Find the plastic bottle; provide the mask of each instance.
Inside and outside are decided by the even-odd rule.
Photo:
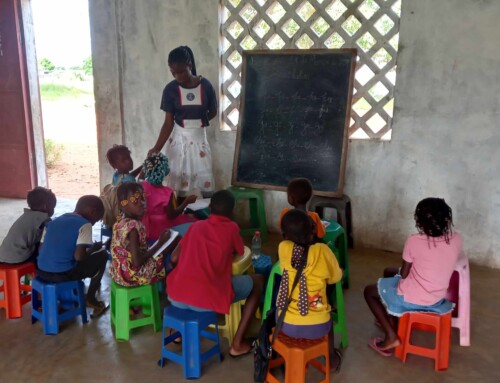
[[[252,255],[252,259],[255,260],[259,259],[261,252],[261,245],[262,241],[261,240],[261,236],[259,231],[256,231],[252,239],[251,247]]]

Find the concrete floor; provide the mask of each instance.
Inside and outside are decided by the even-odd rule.
[[[105,382],[158,382],[162,381],[179,382],[184,380],[181,367],[169,362],[163,369],[157,366],[161,345],[161,333],[153,333],[152,326],[133,331],[129,342],[116,342],[110,324],[109,313],[82,326],[80,319],[66,321],[61,327],[61,332],[56,336],[45,336],[39,323],[32,325],[30,319],[30,305],[26,304],[23,310],[24,315],[22,319],[6,320],[4,310],[0,310],[0,382]],[[344,352],[344,361],[340,374],[331,376],[334,382],[469,382],[500,382],[500,371],[496,365],[500,336],[496,327],[500,322],[500,292],[497,287],[500,276],[500,271],[471,265],[471,288],[472,294],[471,311],[471,347],[460,347],[458,343],[458,331],[453,329],[449,371],[439,373],[434,372],[432,360],[409,355],[406,365],[394,357],[383,358],[367,347],[367,340],[380,333],[363,299],[362,292],[364,285],[375,282],[385,266],[400,264],[400,255],[371,249],[350,250],[351,288],[345,291],[345,301],[347,314],[349,346]],[[250,356],[237,360],[227,357],[227,340],[222,340],[223,351],[226,356],[222,364],[213,359],[204,364],[201,382],[252,382],[253,360]],[[20,213],[25,205],[23,201],[0,199],[0,240],[2,240],[11,223]],[[68,200],[59,202],[56,214],[72,210],[75,201]],[[271,241],[263,247],[264,252],[274,254],[279,237],[273,235]],[[109,301],[109,276],[105,275],[100,298]]]

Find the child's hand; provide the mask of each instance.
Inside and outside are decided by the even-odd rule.
[[[159,237],[159,241],[160,243],[164,243],[168,241],[171,235],[171,232],[168,228],[161,233]]]
[[[197,197],[196,195],[188,195],[190,196],[186,197],[186,203],[189,204],[194,203],[196,201]]]
[[[102,242],[95,242],[87,249],[87,253],[90,254],[91,254],[99,250],[101,250],[103,245]]]

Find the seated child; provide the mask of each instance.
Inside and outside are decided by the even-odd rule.
[[[149,250],[147,244],[145,226],[140,222],[145,210],[145,201],[143,189],[140,184],[127,182],[118,187],[117,195],[123,218],[114,224],[111,245],[112,262],[110,272],[112,279],[118,284],[125,286],[135,286],[151,284],[165,278],[165,266],[163,254],[153,257],[157,249],[170,238],[170,230],[165,230],[160,234],[158,243]],[[169,253],[176,245],[175,240],[163,253]]]
[[[210,206],[211,213],[208,219],[196,222],[190,226],[186,234],[172,254],[172,261],[176,266],[167,278],[167,293],[172,304],[176,307],[198,311],[213,311],[223,314],[229,314],[230,303],[246,299],[241,320],[229,350],[229,356],[234,357],[242,356],[252,352],[252,343],[243,339],[244,334],[254,316],[260,302],[264,284],[263,276],[257,275],[244,275],[232,276],[232,267],[233,255],[240,256],[244,254],[244,245],[239,233],[239,226],[231,218],[235,202],[233,195],[227,189],[213,193]]]
[[[388,268],[384,270],[384,278],[380,278],[377,284],[366,286],[364,293],[365,299],[377,322],[385,333],[385,338],[375,337],[369,342],[369,346],[383,356],[392,356],[392,350],[400,344],[397,334],[397,322],[395,317],[400,317],[408,312],[431,312],[439,314],[450,312],[453,308],[453,304],[445,299],[451,276],[458,258],[462,251],[462,237],[457,233],[452,233],[452,211],[443,199],[435,198],[426,198],[418,203],[414,215],[417,229],[419,233],[411,235],[407,240],[403,251],[403,261],[400,269]]]
[[[132,171],[133,167],[133,161],[130,155],[130,151],[125,145],[115,145],[107,152],[106,156],[110,164],[115,170],[111,184],[106,185],[103,189],[100,197],[103,202],[105,210],[105,213],[103,217],[103,222],[108,228],[112,228],[112,227],[120,213],[116,195],[116,188],[124,182],[135,182],[137,176],[141,173],[142,166]]]
[[[42,236],[38,265],[37,276],[49,282],[61,282],[91,278],[86,297],[86,306],[94,309],[91,318],[99,317],[110,307],[95,298],[106,266],[107,258],[107,253],[100,242],[92,244],[92,226],[103,217],[104,209],[103,205],[99,197],[91,195],[81,196],[77,203],[74,212],[65,214],[48,223]]]
[[[329,338],[329,344],[330,366],[332,371],[339,371],[342,358],[340,350],[334,348],[334,343],[331,313],[331,307],[328,302],[327,287],[340,281],[342,277],[342,273],[335,256],[328,246],[323,243],[314,243],[315,228],[312,220],[304,210],[294,209],[287,212],[282,219],[282,231],[284,240],[279,245],[278,253],[281,267],[283,272],[277,299],[277,316],[284,307],[290,294],[297,271],[301,264],[305,264],[297,286],[292,293],[292,298],[285,316],[281,331],[288,336],[294,338],[317,339],[321,338],[328,334]]]
[[[181,204],[176,207],[174,191],[172,188],[162,185],[162,181],[168,175],[170,171],[167,157],[163,154],[158,152],[153,154],[144,161],[143,170],[145,179],[142,184],[146,197],[146,210],[141,222],[146,226],[147,240],[154,240],[158,239],[161,232],[174,226],[190,222],[195,222],[196,219],[186,214],[182,214],[188,204],[193,203],[196,199],[196,195],[191,195],[185,198]]]
[[[287,187],[287,191],[288,203],[296,209],[306,211],[313,221],[315,225],[315,235],[320,239],[325,236],[325,229],[317,212],[307,211],[306,207],[307,203],[312,197],[313,189],[311,182],[306,178],[295,178],[290,181]],[[282,211],[279,221],[280,228],[283,216],[291,209],[285,207]]]
[[[137,176],[141,173],[142,166],[140,166],[133,171],[133,161],[131,157],[131,152],[126,146],[122,145],[113,145],[113,147],[109,149],[106,155],[109,163],[115,170],[113,176],[112,185],[118,186],[124,182],[135,182]]]
[[[51,190],[41,187],[37,187],[27,193],[27,203],[30,209],[24,209],[24,213],[14,222],[0,246],[0,263],[17,264],[28,262],[33,262],[36,266],[36,261],[38,254],[38,249],[44,228],[52,216],[56,205],[56,196]]]

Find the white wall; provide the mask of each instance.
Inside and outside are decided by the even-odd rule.
[[[357,245],[400,251],[408,234],[414,230],[413,211],[417,201],[428,196],[443,196],[453,208],[456,228],[464,234],[467,254],[477,263],[500,267],[500,187],[495,170],[500,166],[500,135],[496,133],[500,111],[500,99],[497,87],[500,82],[500,51],[497,47],[499,39],[500,1],[442,0],[403,0],[392,142],[352,141],[349,148],[345,191],[353,201],[355,240]],[[177,46],[187,44],[194,50],[199,73],[218,85],[219,0],[150,0],[146,1],[122,0],[90,0],[90,10],[101,167],[101,185],[109,182],[111,171],[103,156],[112,143],[125,143],[130,147],[137,163],[143,159],[148,149],[154,144],[164,116],[159,107],[163,87],[171,78],[166,63],[168,52]],[[234,150],[235,132],[220,132],[217,121],[209,129],[217,183],[220,188],[229,186]],[[287,203],[283,192],[266,192],[266,205],[269,223],[275,228],[278,213]]]

